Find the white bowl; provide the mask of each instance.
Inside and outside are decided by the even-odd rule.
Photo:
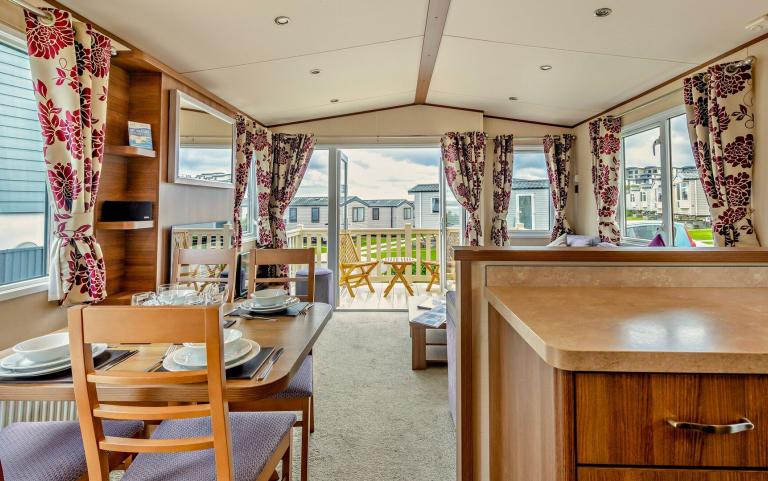
[[[63,358],[69,355],[69,337],[67,332],[59,332],[24,341],[14,346],[13,351],[36,363],[43,363]]]
[[[256,303],[263,307],[268,307],[277,306],[284,303],[288,297],[288,292],[281,288],[271,288],[263,290],[255,291],[250,298]]]
[[[239,349],[239,342],[243,335],[242,332],[236,329],[224,329],[223,333],[224,353],[225,358]],[[200,363],[197,365],[205,365],[206,357],[206,343],[184,343],[184,344],[194,361]]]

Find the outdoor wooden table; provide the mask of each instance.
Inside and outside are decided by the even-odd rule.
[[[242,331],[244,338],[251,339],[266,347],[283,347],[284,351],[265,380],[227,380],[226,395],[229,402],[252,401],[268,397],[286,388],[296,374],[332,315],[332,306],[322,303],[315,303],[306,315],[290,316],[272,316],[276,321],[238,319],[234,327]],[[153,387],[119,386],[99,386],[99,398],[104,401],[149,402],[207,402],[207,387],[203,384],[169,385]],[[72,383],[38,383],[22,384],[0,383],[0,400],[75,400]],[[112,368],[121,371],[144,371],[158,361],[168,348],[167,343],[146,345],[120,345],[115,347],[138,349],[138,353]],[[224,305],[224,313],[231,312],[237,303]],[[6,350],[0,353],[1,358],[12,351]]]
[[[405,276],[405,269],[416,263],[416,259],[411,257],[391,257],[380,260],[383,264],[391,266],[395,273],[384,292],[385,297],[390,293],[399,279],[405,287],[409,295],[413,296],[414,293],[408,281]]]
[[[427,292],[430,292],[433,285],[441,283],[439,279],[440,273],[440,265],[439,261],[422,260],[422,264],[429,273],[431,277],[426,289]]]

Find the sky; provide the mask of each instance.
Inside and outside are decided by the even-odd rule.
[[[232,148],[185,148],[180,148],[179,176],[191,178],[195,178],[198,174],[218,172],[231,172],[232,152]]]
[[[658,146],[654,158],[652,147],[654,141],[659,135],[659,129],[656,128],[625,138],[624,142],[626,165],[637,167],[660,166],[661,160]],[[695,166],[691,150],[685,115],[671,118],[671,151],[673,167]]]
[[[440,148],[380,148],[378,149],[342,149],[349,159],[349,194],[358,196],[364,199],[413,199],[413,195],[406,192],[417,184],[439,182]],[[313,154],[297,196],[327,196],[328,182],[328,150],[317,150]],[[535,179],[546,178],[546,170],[542,153],[532,152],[517,152],[515,156],[514,171],[514,178]]]

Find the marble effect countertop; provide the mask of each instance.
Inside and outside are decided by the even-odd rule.
[[[692,373],[737,373],[768,374],[768,288],[629,288],[485,287],[485,294],[488,301],[545,362],[558,369],[573,371]]]

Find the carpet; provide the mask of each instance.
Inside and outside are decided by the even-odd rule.
[[[314,347],[314,380],[316,419],[316,429],[310,441],[309,477],[311,481],[447,481],[455,479],[455,432],[448,408],[447,389],[447,369],[440,364],[421,371],[412,371],[408,322],[406,312],[336,312]],[[294,481],[299,479],[299,466],[297,458],[294,463]],[[297,431],[295,449],[299,451],[300,439]]]

